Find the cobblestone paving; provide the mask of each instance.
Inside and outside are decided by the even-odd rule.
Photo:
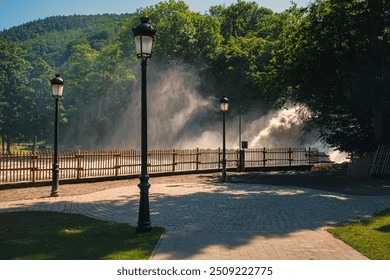
[[[162,226],[167,229],[152,259],[280,259],[284,260],[295,259],[365,259],[365,257],[334,237],[325,230],[326,227],[369,216],[390,206],[390,196],[357,196],[337,194],[318,190],[258,185],[225,183],[227,184],[153,184],[150,191],[150,201],[151,217],[153,226]],[[138,206],[139,192],[137,187],[120,187],[85,195],[66,197],[48,198],[0,203],[0,212],[32,210],[37,211],[55,211],[71,213],[78,213],[101,219],[129,223],[136,226],[138,215]]]

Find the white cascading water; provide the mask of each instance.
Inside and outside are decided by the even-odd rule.
[[[148,143],[149,149],[183,149],[206,148],[215,149],[222,146],[222,115],[219,109],[219,99],[212,94],[206,98],[198,92],[199,79],[191,70],[179,64],[173,64],[168,67],[153,65],[148,69]],[[306,137],[301,116],[303,106],[291,106],[277,110],[271,110],[266,114],[259,112],[248,112],[242,116],[242,140],[248,141],[250,148],[262,148],[318,146],[314,142],[312,137]],[[128,108],[115,124],[109,131],[109,143],[98,143],[108,149],[139,149],[140,143],[140,88],[134,88],[129,99]],[[238,149],[238,115],[233,116],[233,109],[236,104],[230,103],[230,111],[226,113],[226,140],[227,148]],[[332,158],[336,161],[343,161],[338,151],[331,151]],[[93,135],[89,135],[90,139],[94,141],[91,146],[101,139]],[[328,152],[327,148],[322,147],[324,151]]]

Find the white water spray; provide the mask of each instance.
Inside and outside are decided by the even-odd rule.
[[[219,107],[219,100],[218,96],[200,94],[198,90],[199,84],[199,78],[189,69],[184,66],[177,64],[162,67],[152,64],[148,68],[148,149],[185,149],[206,148],[215,149],[222,146],[222,117]],[[304,130],[302,115],[302,106],[292,106],[276,110],[272,110],[267,113],[255,116],[255,112],[248,112],[242,116],[242,140],[248,141],[250,148],[262,148],[314,146],[313,137],[308,137]],[[109,135],[103,144],[96,135],[88,135],[94,140],[93,145],[108,149],[140,149],[140,86],[138,82],[133,90],[127,104],[122,104],[128,108],[103,135]],[[226,115],[226,139],[227,149],[238,149],[238,116],[233,116],[234,108],[235,104],[229,104],[231,109]],[[333,156],[337,152],[332,152]]]
[[[300,107],[296,106],[289,108],[283,108],[279,110],[270,112],[266,115],[258,120],[253,121],[250,125],[248,130],[244,131],[244,136],[249,139],[249,148],[262,147],[266,147],[270,148],[279,147],[296,147],[300,145],[304,133],[303,126],[303,121],[299,114]],[[256,131],[260,131],[257,134]]]

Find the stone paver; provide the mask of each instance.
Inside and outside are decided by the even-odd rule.
[[[273,186],[225,183],[227,184],[184,184],[152,185],[150,192],[150,201],[151,217],[153,226],[162,226],[167,229],[151,259],[159,259],[280,259],[285,260],[294,259],[332,259],[365,259],[365,257],[328,233],[326,227],[369,216],[390,206],[390,196],[359,196],[345,195],[310,189]],[[137,186],[128,186],[79,196],[50,198],[0,203],[0,212],[31,210],[36,211],[55,211],[71,213],[78,213],[101,219],[129,223],[133,225],[137,224],[139,192]]]

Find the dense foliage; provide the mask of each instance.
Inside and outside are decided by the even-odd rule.
[[[315,2],[298,18],[297,23],[288,27],[283,51],[284,58],[282,67],[285,73],[285,85],[289,90],[289,97],[298,102],[306,104],[312,111],[311,123],[320,129],[321,137],[330,144],[343,150],[359,152],[365,152],[372,151],[379,144],[390,144],[390,117],[389,113],[390,105],[390,6],[388,0],[368,0],[364,1],[356,0],[329,0]]]
[[[379,143],[390,143],[390,86],[390,36],[390,10],[388,0],[314,0],[306,9],[294,6],[282,13],[275,13],[252,2],[239,1],[229,6],[212,6],[207,14],[194,13],[183,1],[170,0],[140,10],[131,15],[110,15],[55,17],[39,20],[0,32],[0,93],[1,135],[3,144],[15,141],[51,141],[52,124],[49,120],[53,109],[49,94],[49,80],[59,71],[66,80],[66,97],[62,102],[61,116],[63,135],[67,135],[69,144],[82,145],[94,135],[94,142],[97,146],[110,136],[102,132],[112,126],[126,109],[123,104],[135,97],[127,92],[134,88],[139,66],[134,55],[132,27],[138,24],[140,16],[149,16],[152,25],[158,30],[158,44],[153,61],[162,65],[177,63],[189,65],[200,79],[199,89],[206,95],[212,93],[215,97],[226,94],[232,103],[239,104],[251,109],[268,108],[288,102],[304,104],[308,127],[319,131],[321,139],[331,146],[350,152],[365,152],[374,150]]]
[[[84,16],[80,15],[68,16],[55,16],[30,22],[1,32],[1,37],[8,41],[18,41],[28,51],[28,55],[30,62],[38,58],[42,58],[54,67],[60,67],[67,59],[71,53],[72,46],[80,44],[88,44],[95,49],[99,50],[114,40],[117,36],[123,23],[130,16],[127,14],[118,15],[112,14],[107,14],[103,15],[96,15]]]

